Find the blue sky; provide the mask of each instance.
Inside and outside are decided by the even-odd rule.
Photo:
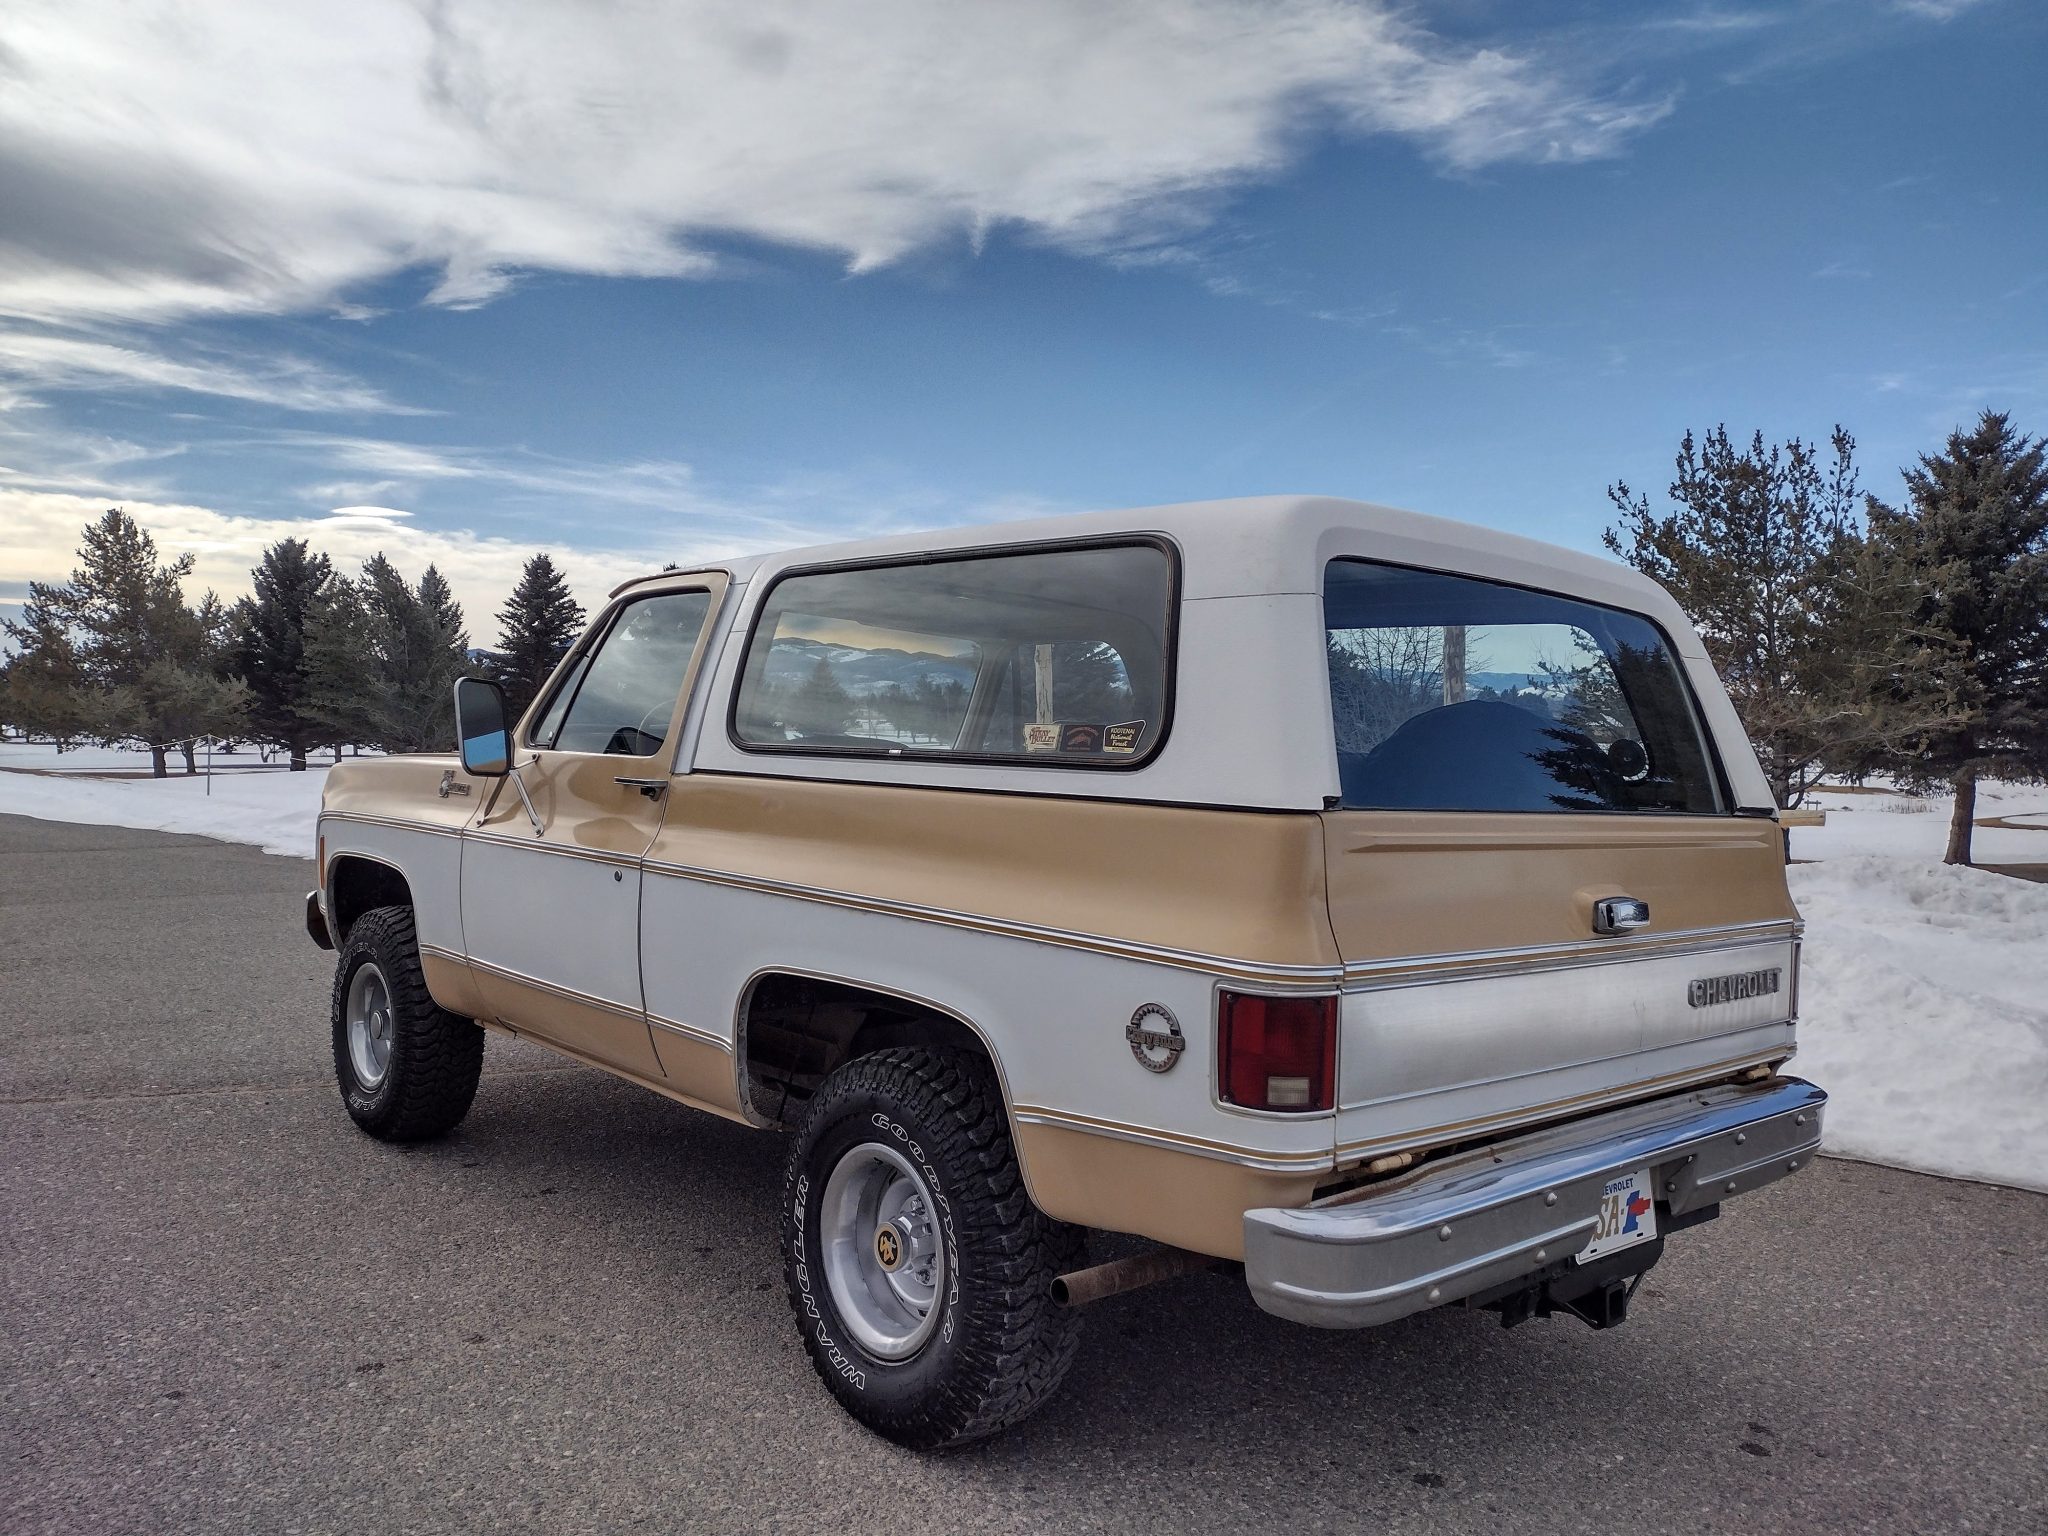
[[[348,567],[372,549],[452,572],[479,639],[525,551],[561,553],[587,599],[644,562],[1034,512],[1297,490],[1376,499],[1596,549],[1615,477],[1661,493],[1680,432],[1713,424],[1821,439],[1838,420],[1858,437],[1866,487],[1891,496],[1900,464],[1987,405],[2048,431],[2048,10],[2019,0],[1819,0],[1771,5],[1167,1],[1125,6],[877,1],[844,33],[797,6],[707,4],[612,11],[511,4],[422,11],[395,3],[344,7],[299,29],[166,2],[115,21],[91,5],[31,6],[9,37],[14,88],[0,93],[0,605],[65,572],[84,517],[120,502],[226,592],[268,538],[303,532]]]

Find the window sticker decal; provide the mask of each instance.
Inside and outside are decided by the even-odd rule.
[[[1146,725],[1145,720],[1136,720],[1109,725],[1103,730],[1102,749],[1106,754],[1129,755],[1135,753],[1144,736]]]

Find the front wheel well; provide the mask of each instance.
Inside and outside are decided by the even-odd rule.
[[[359,855],[342,855],[330,860],[328,871],[328,923],[335,945],[345,943],[350,928],[363,914],[381,907],[394,906],[412,907],[413,897],[404,874],[393,866]]]
[[[999,1093],[1003,1083],[983,1037],[961,1017],[924,1000],[846,980],[772,970],[755,977],[743,996],[738,1023],[744,1055],[744,1085],[748,1109],[770,1124],[797,1125],[823,1082],[847,1062],[892,1047],[913,1047],[960,1051],[984,1062]]]

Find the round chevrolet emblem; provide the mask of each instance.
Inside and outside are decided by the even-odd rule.
[[[1174,1014],[1162,1004],[1146,1003],[1135,1011],[1124,1033],[1133,1055],[1140,1065],[1154,1073],[1166,1073],[1176,1064],[1186,1044]]]
[[[883,1226],[876,1231],[875,1244],[877,1258],[885,1272],[894,1272],[903,1260],[903,1243],[893,1226]]]

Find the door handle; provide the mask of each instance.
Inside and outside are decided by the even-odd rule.
[[[635,789],[650,800],[658,800],[670,785],[667,777],[646,777],[618,776],[613,780],[618,785]]]
[[[1598,934],[1612,936],[1646,927],[1650,920],[1650,908],[1646,901],[1628,897],[1612,897],[1595,901],[1593,911],[1593,929]]]

